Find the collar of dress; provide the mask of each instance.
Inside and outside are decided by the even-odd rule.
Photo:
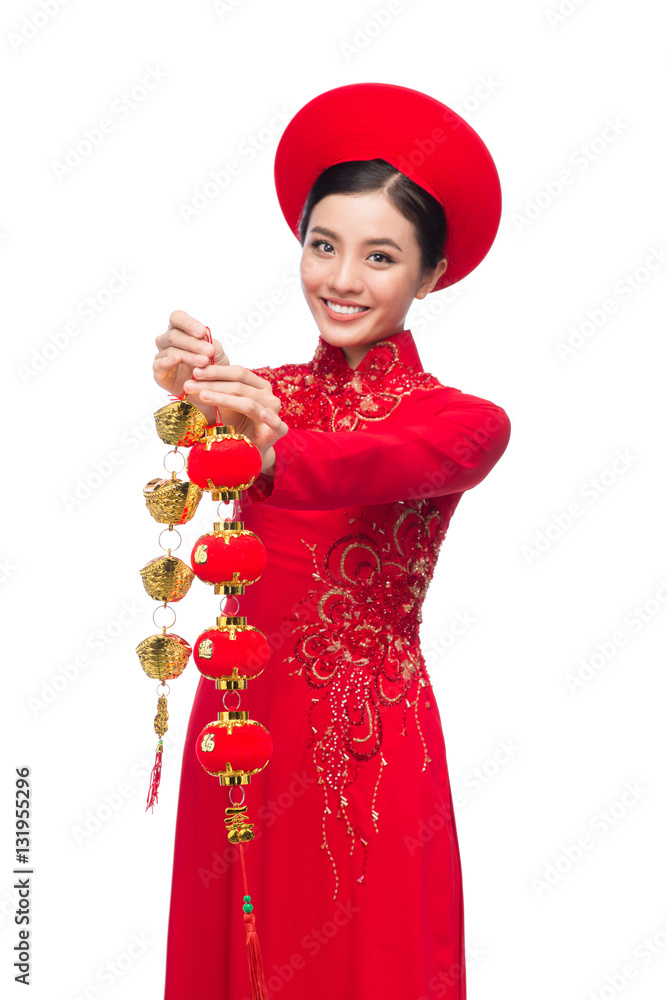
[[[345,384],[362,377],[366,380],[372,381],[381,380],[395,365],[404,366],[416,372],[424,371],[411,331],[404,329],[374,343],[356,368],[350,367],[340,347],[332,345],[319,336],[318,344],[310,366],[315,375],[328,383]]]

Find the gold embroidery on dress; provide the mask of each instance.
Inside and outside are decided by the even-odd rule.
[[[320,338],[313,360],[303,364],[289,364],[274,368],[266,367],[250,370],[271,382],[273,391],[282,401],[281,416],[290,427],[333,431],[358,429],[362,422],[371,423],[382,420],[394,412],[403,398],[412,391],[442,388],[442,384],[431,374],[418,370],[400,361],[398,346],[390,340],[378,341],[370,349],[357,369],[351,369],[340,351]]]
[[[381,752],[383,714],[392,707],[403,704],[403,735],[407,736],[406,717],[411,708],[424,752],[423,771],[430,761],[419,718],[420,691],[431,683],[421,653],[418,630],[422,606],[444,535],[439,507],[422,499],[388,505],[381,525],[357,518],[364,526],[332,541],[322,559],[317,557],[318,546],[301,539],[311,551],[317,587],[304,596],[290,619],[294,641],[294,655],[286,659],[295,666],[289,673],[301,675],[319,696],[311,698],[309,721],[312,732],[313,762],[326,797],[322,847],[329,850],[326,834],[326,815],[331,814],[330,792],[338,808],[337,817],[343,820],[352,839],[351,853],[358,838],[365,853],[359,883],[364,881],[368,844],[348,810],[344,790],[356,779],[359,767],[366,767],[379,755],[381,761],[369,813],[374,829],[378,832],[377,794],[383,769],[388,763]],[[323,705],[328,707],[328,718],[319,727],[313,724],[313,711]],[[329,851],[335,871],[335,899],[339,881],[334,861]]]

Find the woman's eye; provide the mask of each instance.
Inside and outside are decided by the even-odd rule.
[[[395,261],[387,253],[376,251],[368,256],[376,263],[394,263]],[[327,253],[334,250],[334,246],[326,241],[322,240],[313,240],[310,245],[315,249],[321,249]]]

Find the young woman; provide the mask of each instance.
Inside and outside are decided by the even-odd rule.
[[[441,720],[420,647],[421,609],[451,517],[463,494],[483,480],[507,448],[511,428],[506,411],[492,402],[445,385],[424,371],[405,317],[412,302],[463,278],[482,260],[493,242],[500,218],[500,189],[494,163],[478,135],[446,106],[416,91],[384,84],[358,84],[326,92],[307,104],[288,125],[276,153],[275,177],[281,207],[302,248],[300,282],[320,335],[311,361],[254,369],[231,364],[219,342],[207,343],[204,326],[180,310],[171,315],[169,329],[156,339],[155,379],[172,394],[183,392],[215,422],[215,414],[255,441],[263,456],[262,472],[240,502],[240,517],[268,548],[268,565],[261,579],[225,606],[265,633],[273,654],[262,675],[250,683],[244,707],[271,732],[275,749],[267,767],[254,776],[246,794],[256,837],[244,847],[269,998],[335,1000],[466,998],[461,868]],[[204,725],[216,719],[222,697],[204,677],[195,696],[184,753],[175,843],[165,1000],[204,996],[240,1000],[250,995],[241,904],[244,891],[238,849],[226,841],[226,794],[197,761],[193,744]]]

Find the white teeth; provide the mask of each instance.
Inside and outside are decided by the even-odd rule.
[[[342,306],[333,303],[328,300],[325,300],[327,305],[332,311],[344,314],[355,313],[366,311],[367,307],[351,306]]]

